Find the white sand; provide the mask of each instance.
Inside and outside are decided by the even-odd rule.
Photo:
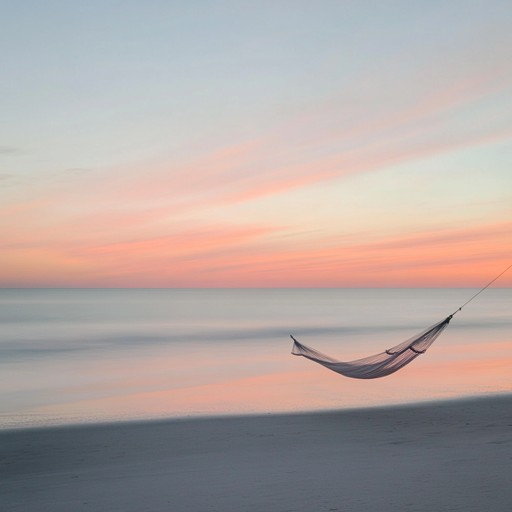
[[[512,511],[512,395],[475,400],[392,408],[308,414],[186,420],[0,432],[0,510],[4,512],[137,511],[195,512],[296,511],[318,512],[327,511],[465,511]]]

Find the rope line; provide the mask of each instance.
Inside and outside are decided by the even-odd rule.
[[[475,298],[486,289],[500,277],[511,268],[512,268],[512,264],[511,264],[503,271],[497,276],[493,279],[484,287],[480,290],[461,306],[454,312],[451,316],[455,315],[458,312]]]

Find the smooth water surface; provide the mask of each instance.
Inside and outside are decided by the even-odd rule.
[[[409,337],[452,313],[476,291],[465,289],[31,289],[0,290],[0,428],[58,424],[200,415],[297,411],[379,405],[512,391],[512,289],[488,289],[459,313],[429,351],[401,371],[386,378],[367,381],[347,379],[302,358],[291,356],[290,332],[306,344],[344,361],[379,352]]]

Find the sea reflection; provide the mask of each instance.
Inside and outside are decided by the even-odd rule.
[[[210,415],[253,414],[375,406],[497,393],[512,393],[512,334],[507,306],[502,303],[512,297],[511,290],[491,290],[488,299],[470,315],[458,317],[425,354],[397,373],[385,378],[367,381],[348,379],[311,362],[291,355],[291,341],[285,334],[293,328],[302,341],[341,360],[348,360],[376,353],[413,335],[437,319],[440,300],[464,295],[461,290],[429,290],[426,294],[416,290],[309,290],[291,291],[225,290],[220,295],[204,290],[187,291],[185,305],[181,300],[185,295],[171,291],[137,295],[137,290],[91,295],[76,289],[72,295],[68,290],[65,299],[80,308],[89,307],[88,315],[81,311],[75,329],[68,328],[76,320],[73,307],[65,307],[66,317],[59,318],[59,295],[54,292],[46,306],[46,321],[39,315],[36,329],[24,322],[22,313],[11,314],[7,330],[1,335],[2,369],[0,427],[14,427],[119,420]],[[34,305],[49,298],[39,291],[29,297]],[[396,315],[390,305],[402,303],[404,307]],[[116,302],[113,314],[107,313],[110,301]],[[132,315],[127,317],[123,309],[123,298]],[[365,315],[371,307],[376,311],[373,315]],[[1,300],[9,305],[8,297],[4,294]],[[139,300],[145,308],[136,307]],[[151,311],[149,322],[145,311]]]

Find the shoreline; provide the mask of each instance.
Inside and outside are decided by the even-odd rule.
[[[357,406],[349,406],[337,408],[327,408],[307,410],[289,411],[252,412],[222,413],[217,414],[213,413],[195,413],[179,416],[128,418],[120,418],[70,422],[58,422],[27,425],[0,427],[0,439],[3,434],[19,432],[35,432],[41,430],[55,430],[80,429],[124,426],[161,424],[190,421],[190,422],[216,420],[256,419],[274,417],[287,417],[337,414],[385,410],[389,409],[396,410],[421,408],[425,407],[476,402],[489,400],[512,399],[512,392],[495,392],[486,394],[464,396],[393,403],[379,405]]]
[[[344,410],[246,416],[202,417],[0,431],[1,477],[5,488],[0,497],[0,508],[7,512],[55,512],[72,510],[165,511],[207,510],[223,512],[248,511],[355,511],[377,509],[384,512],[442,510],[503,511],[512,503],[512,489],[509,484],[512,459],[512,395],[507,395]]]
[[[109,427],[139,425],[150,425],[154,423],[170,423],[188,421],[228,420],[232,419],[280,417],[285,416],[296,416],[330,414],[362,411],[375,411],[389,409],[395,410],[453,404],[468,402],[474,402],[512,397],[512,392],[496,392],[477,395],[441,398],[435,398],[413,401],[389,403],[378,405],[373,404],[365,406],[355,405],[351,406],[291,411],[247,412],[219,413],[194,413],[178,416],[111,418],[113,419],[93,419],[89,421],[79,420],[75,422],[62,422],[58,420],[51,422],[39,424],[0,426],[0,436],[5,433],[18,432],[34,432],[40,430],[61,430],[83,428]]]

